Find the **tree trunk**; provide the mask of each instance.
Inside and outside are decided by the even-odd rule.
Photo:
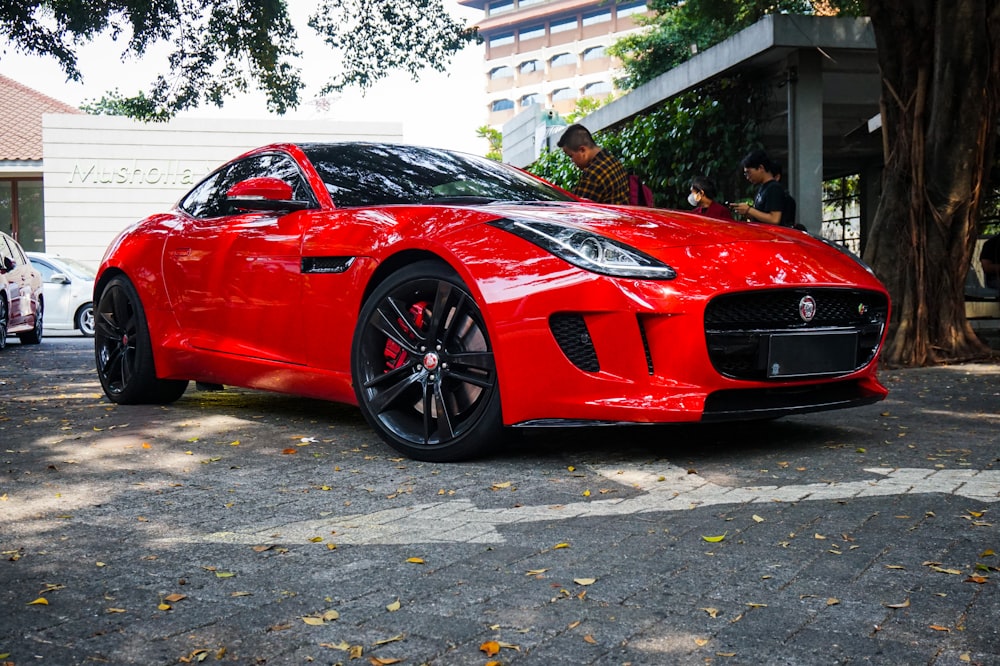
[[[882,122],[885,152],[883,191],[864,256],[891,293],[893,314],[883,360],[890,365],[915,366],[985,357],[990,351],[977,337],[965,317],[964,286],[976,241],[978,211],[992,159],[1000,89],[1000,4],[994,0],[868,0],[868,10],[875,33],[882,76]]]

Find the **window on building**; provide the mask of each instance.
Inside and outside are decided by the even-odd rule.
[[[498,47],[513,44],[514,42],[514,33],[512,32],[495,35],[489,38],[489,47]]]
[[[537,4],[545,0],[519,0],[518,5],[520,7],[524,7],[532,5]]]
[[[536,93],[532,93],[524,95],[520,99],[520,106],[523,108],[535,104],[541,105],[543,102],[541,95]]]
[[[613,87],[609,82],[603,81],[595,82],[585,85],[583,92],[584,96],[591,96],[608,94],[613,92]]]
[[[510,110],[514,108],[514,102],[510,99],[502,99],[494,100],[491,104],[490,108],[492,112],[496,112],[501,111]]]
[[[846,247],[856,254],[860,254],[861,249],[860,230],[860,179],[858,173],[840,178],[823,181],[823,217],[821,236]]]
[[[512,78],[514,75],[514,71],[510,66],[502,66],[496,67],[489,72],[489,79],[494,80],[508,78]]]
[[[589,48],[583,51],[582,56],[583,60],[587,61],[606,58],[607,56],[604,46],[598,46]]]
[[[520,63],[519,67],[520,74],[527,74],[535,72],[539,72],[544,70],[543,64],[538,60],[531,60]]]
[[[566,87],[557,89],[552,92],[552,101],[572,100],[578,97],[576,89]]]
[[[647,10],[646,1],[640,1],[638,2],[631,2],[620,4],[617,8],[617,17],[623,17],[631,15],[645,13]]]
[[[551,67],[556,67],[572,65],[576,65],[576,58],[573,54],[567,53],[562,53],[552,57],[550,61]]]
[[[536,25],[521,29],[519,32],[519,36],[520,40],[524,41],[532,39],[540,38],[545,36],[545,29],[544,25]]]
[[[583,27],[611,21],[611,14],[610,10],[606,9],[605,10],[597,11],[584,14],[582,20]]]
[[[0,230],[4,231],[17,240],[26,251],[44,251],[44,217],[42,179],[38,178],[13,178],[9,179],[0,179]]]
[[[486,9],[487,15],[492,15],[509,11],[514,9],[514,0],[495,0],[488,3]]]
[[[553,34],[575,30],[577,27],[577,17],[572,17],[572,18],[554,21],[550,24],[550,33]]]

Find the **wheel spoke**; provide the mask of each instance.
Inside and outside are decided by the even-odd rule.
[[[380,390],[370,391],[369,407],[373,413],[380,414],[392,408],[396,400],[409,388],[420,380],[420,375],[404,371],[400,369],[395,371],[376,376],[364,384],[366,389],[374,389],[383,384],[389,384]]]
[[[390,339],[397,343],[410,354],[417,354],[418,350],[414,340],[415,336],[420,343],[425,341],[422,334],[412,326],[408,326],[411,330],[407,331],[400,327],[399,321],[410,322],[410,317],[402,311],[395,300],[387,298],[376,310],[376,316],[372,320],[372,326]]]
[[[494,357],[491,351],[473,351],[471,352],[459,352],[448,355],[448,361],[454,371],[455,365],[467,368],[477,369],[491,374],[495,369]]]

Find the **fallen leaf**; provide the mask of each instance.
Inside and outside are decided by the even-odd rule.
[[[936,631],[949,632],[949,634],[951,630],[950,628],[939,625],[929,625],[929,628]]]
[[[695,642],[699,647],[703,647],[708,644],[711,640],[704,638],[697,638],[696,637]]]
[[[320,647],[324,647],[330,649],[335,649],[343,651],[348,651],[352,647],[347,642],[342,640],[339,644],[325,643],[320,643]]]
[[[736,656],[736,652],[721,653],[723,652],[717,652],[715,656],[731,658]]]
[[[886,565],[887,570],[888,569],[899,570],[905,570],[905,567],[900,565]]]
[[[500,649],[500,644],[496,641],[487,641],[480,645],[479,649],[491,657],[499,653]]]
[[[830,606],[837,605],[841,602],[837,599],[832,597],[827,599],[827,606]]]
[[[966,578],[964,582],[971,582],[979,584],[983,584],[987,583],[989,579],[986,577],[973,575]]]
[[[321,618],[313,616],[306,616],[301,618],[303,621],[305,623],[312,626],[321,626],[325,623]]]
[[[527,571],[525,575],[532,576],[539,576],[543,574],[549,570],[546,567],[541,569],[534,569]]]
[[[406,560],[406,562],[410,563],[419,564],[424,564],[425,562],[422,558],[416,557],[411,557]]]
[[[699,608],[709,614],[712,619],[717,618],[718,614],[718,609],[710,607],[705,608]]]
[[[588,634],[583,637],[584,641],[590,644],[597,644],[597,642],[592,635]]]
[[[40,597],[30,602],[26,605],[49,605],[49,601],[43,597]]]
[[[586,586],[594,584],[596,582],[596,578],[577,578],[573,581],[578,584]]]
[[[553,549],[562,549],[569,548],[571,544],[567,543],[563,542],[564,543],[559,543],[554,546]]]
[[[404,640],[405,635],[401,633],[392,637],[375,641],[373,645],[377,646],[384,645],[389,643],[398,642]]]
[[[369,662],[374,666],[389,666],[389,665],[401,663],[401,660],[396,658],[382,658],[371,656],[373,657],[369,657]]]
[[[947,574],[954,575],[960,575],[964,572],[954,569],[948,569],[937,566],[931,566],[930,568],[934,571]]]
[[[401,604],[398,599],[391,603],[386,606],[387,611],[394,612],[400,610]]]
[[[882,604],[884,607],[897,609],[906,608],[910,606],[910,600],[906,599],[905,601],[900,603],[894,604]]]
[[[764,518],[758,515],[754,514],[752,518],[755,522],[760,523],[764,522],[765,520]]]
[[[287,455],[297,454],[297,449],[293,448],[287,448],[282,450],[282,454]]]
[[[175,603],[186,598],[186,595],[177,593],[173,593],[164,597],[164,601],[170,602],[171,603]]]
[[[726,532],[721,535],[715,536],[704,536],[700,537],[705,541],[711,543],[717,543],[723,541],[728,533]]]

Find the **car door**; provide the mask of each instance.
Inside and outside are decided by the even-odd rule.
[[[296,198],[313,201],[313,196],[294,161],[286,154],[270,153],[251,156],[216,172],[180,204],[185,213],[165,243],[163,270],[171,304],[180,327],[194,346],[204,349],[262,359],[294,363],[303,363],[301,308],[301,241],[311,213],[307,210],[285,214],[278,212],[233,212],[224,195],[233,184],[253,177],[275,177],[291,184]]]
[[[72,327],[71,297],[73,277],[41,258],[32,255],[29,259],[33,267],[41,273],[45,303],[44,320],[47,328],[60,328],[67,324]],[[62,275],[56,281],[52,279],[54,275]]]
[[[0,281],[6,294],[6,300],[8,304],[8,331],[14,332],[24,327],[27,323],[31,322],[31,287],[30,282],[31,272],[26,260],[13,240],[5,234],[0,234]]]

